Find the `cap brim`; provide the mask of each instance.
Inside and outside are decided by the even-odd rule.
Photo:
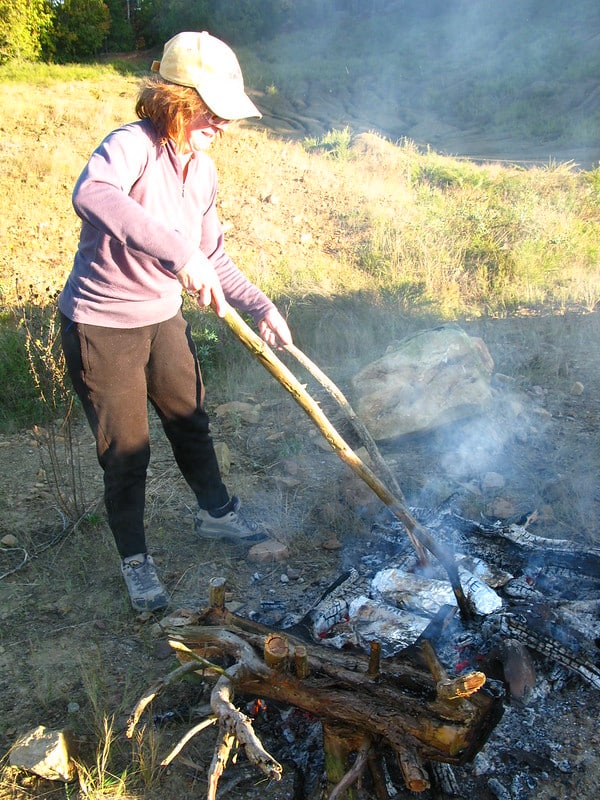
[[[227,120],[234,120],[248,118],[252,117],[261,118],[262,114],[248,96],[243,92],[237,91],[229,93],[223,90],[222,81],[219,86],[212,87],[205,85],[195,87],[203,100],[211,111],[216,115]]]

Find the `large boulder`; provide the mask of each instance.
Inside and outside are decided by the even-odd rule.
[[[491,399],[491,379],[494,363],[485,344],[480,338],[469,337],[459,326],[447,325],[422,331],[397,343],[381,358],[362,369],[352,380],[355,410],[375,440],[392,439],[406,434],[431,430],[448,423],[483,411]]]

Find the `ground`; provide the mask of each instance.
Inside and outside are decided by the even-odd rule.
[[[175,663],[157,618],[138,616],[129,609],[99,497],[101,484],[88,431],[77,426],[74,456],[81,504],[88,504],[88,517],[76,529],[63,532],[63,516],[52,483],[52,453],[62,460],[62,439],[49,446],[45,431],[27,431],[0,438],[0,479],[3,487],[1,573],[10,573],[0,581],[1,642],[0,751],[6,753],[19,734],[38,725],[73,728],[85,754],[96,740],[104,716],[114,717],[114,730],[126,763],[129,744],[123,744],[123,726],[135,702],[155,678],[167,673]],[[381,443],[381,452],[392,468],[409,505],[433,508],[456,490],[468,498],[468,513],[502,517],[538,510],[538,520],[530,529],[539,536],[570,538],[579,549],[598,547],[600,374],[597,343],[600,324],[598,313],[572,313],[464,323],[466,332],[483,338],[495,362],[493,407],[481,416],[403,442]],[[371,525],[384,507],[333,452],[310,419],[269,375],[259,395],[247,393],[242,380],[235,399],[248,403],[252,412],[225,413],[218,398],[208,398],[215,439],[228,445],[231,463],[225,480],[242,496],[247,512],[264,520],[290,553],[282,563],[257,564],[248,560],[246,548],[199,543],[193,537],[191,496],[173,465],[159,428],[155,424],[147,509],[149,545],[177,608],[201,609],[206,603],[208,580],[225,576],[231,607],[275,625],[304,612],[333,580],[372,547]],[[598,691],[571,677],[561,691],[523,707],[509,704],[503,721],[484,751],[475,775],[472,768],[457,770],[459,782],[476,790],[481,798],[500,796],[493,775],[517,797],[595,799],[598,785]],[[158,780],[152,771],[152,752],[141,759],[145,796],[201,797],[214,734],[204,733],[187,748],[181,760]],[[186,685],[166,693],[153,710],[172,722],[156,730],[151,738],[161,758],[187,728],[181,721],[208,700],[201,687]],[[288,766],[282,784],[266,784],[243,760],[222,778],[230,797],[292,798],[293,769]],[[348,441],[358,447],[343,420],[318,387],[311,387]],[[530,752],[529,760],[512,760],[514,775],[493,759],[501,752]],[[524,766],[535,773],[534,788],[513,783],[522,779]],[[535,759],[527,739],[539,745],[541,734],[546,752]],[[269,739],[268,725],[263,734],[277,757],[278,741]],[[26,789],[38,797],[50,786]],[[32,558],[20,569],[25,552]]]

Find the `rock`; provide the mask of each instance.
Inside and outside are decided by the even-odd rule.
[[[571,394],[575,396],[577,396],[581,395],[584,391],[584,384],[578,381],[576,381],[571,388]]]
[[[69,782],[73,780],[76,774],[76,768],[72,759],[74,748],[69,735],[67,731],[51,731],[41,725],[21,737],[10,752],[10,765],[33,773],[47,780]]]
[[[489,491],[495,489],[502,489],[505,485],[505,478],[500,474],[496,472],[486,472],[482,479],[482,489],[485,491]]]
[[[257,424],[260,420],[260,414],[261,406],[239,401],[232,401],[219,405],[215,410],[215,416],[218,418],[226,416],[239,416],[240,419],[250,424]]]
[[[536,669],[532,658],[525,645],[516,640],[510,638],[505,640],[489,654],[489,659],[498,658],[502,665],[505,679],[510,688],[511,697],[522,701],[526,701],[535,685],[536,681]]]
[[[507,498],[499,497],[490,504],[488,512],[492,518],[501,519],[507,519],[513,516],[516,512],[516,507],[513,501]]]
[[[159,660],[164,660],[173,656],[173,650],[170,646],[168,642],[169,641],[161,640],[155,643],[153,650],[153,657]]]
[[[285,545],[274,540],[267,540],[256,544],[249,550],[248,559],[255,563],[266,563],[284,561],[289,557],[289,550]]]
[[[422,331],[401,341],[386,355],[362,369],[352,380],[356,412],[376,440],[392,439],[406,434],[434,429],[440,426],[481,412],[491,400],[491,383],[493,361],[484,342],[478,338],[470,337],[457,326],[442,326],[434,329]]]
[[[334,534],[330,534],[328,538],[325,539],[321,542],[320,547],[325,550],[331,551],[340,550],[342,547],[342,543]]]
[[[229,447],[225,442],[214,442],[214,449],[222,476],[228,476],[230,472],[231,458]]]
[[[6,547],[17,547],[18,543],[17,537],[12,534],[7,534],[0,540],[0,544]]]

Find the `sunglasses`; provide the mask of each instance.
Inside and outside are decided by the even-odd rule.
[[[216,115],[211,112],[207,112],[207,114],[203,118],[208,125],[216,128],[220,128],[230,124],[232,120],[225,119],[220,117]]]

